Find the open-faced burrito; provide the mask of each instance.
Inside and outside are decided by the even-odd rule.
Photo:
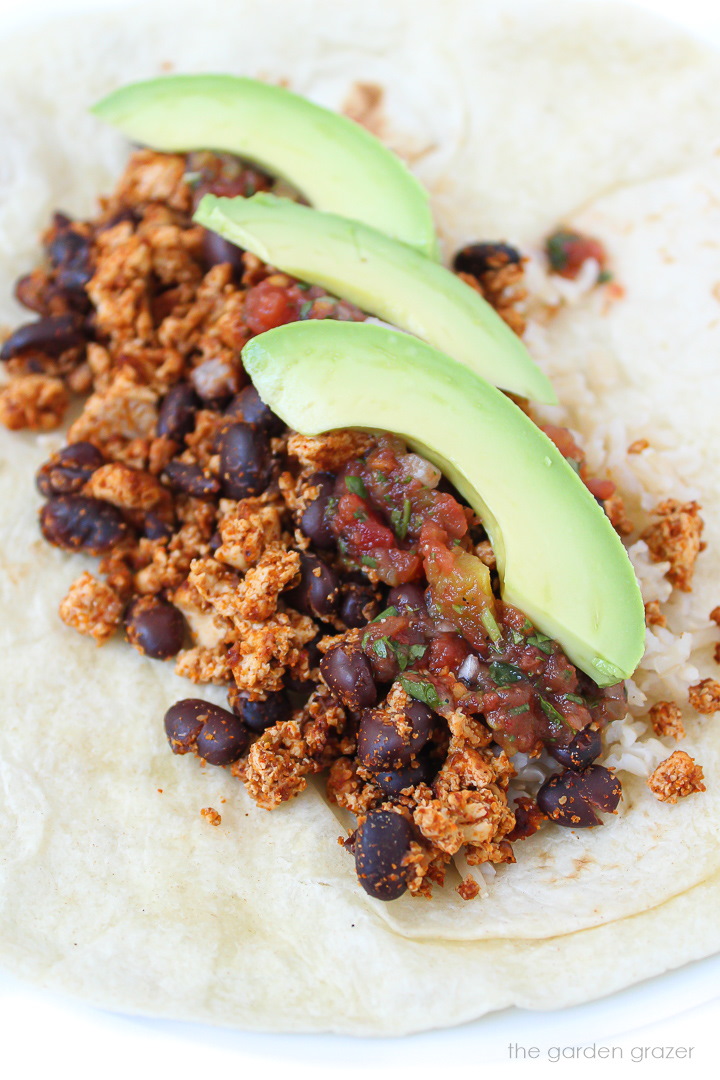
[[[124,1010],[255,1028],[397,1033],[459,1022],[512,1003],[547,1009],[596,997],[720,948],[719,760],[720,616],[717,408],[720,60],[673,29],[615,5],[446,3],[431,10],[398,0],[356,9],[315,0],[305,5],[152,6],[62,23],[13,42],[2,73],[1,347],[2,651],[0,960],[21,975]]]

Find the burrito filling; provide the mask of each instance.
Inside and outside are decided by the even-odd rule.
[[[227,687],[227,708],[194,696],[171,704],[163,721],[171,750],[232,771],[260,807],[271,810],[303,791],[313,774],[323,774],[328,802],[355,819],[340,840],[354,857],[360,883],[373,897],[430,896],[453,862],[469,871],[457,890],[467,900],[482,892],[472,867],[515,861],[512,844],[547,826],[595,827],[620,803],[621,783],[602,763],[604,729],[628,711],[625,684],[600,688],[518,609],[502,601],[492,548],[480,521],[435,467],[392,436],[342,430],[311,438],[288,430],[260,399],[241,367],[240,351],[251,337],[285,323],[308,319],[365,320],[358,307],[288,276],[192,222],[192,213],[203,194],[244,195],[275,188],[272,178],[229,155],[139,152],[94,221],[80,222],[58,213],[44,237],[46,261],[17,283],[16,296],[41,317],[11,334],[1,351],[12,379],[0,396],[0,420],[11,429],[51,430],[60,426],[73,399],[88,393],[62,447],[38,472],[41,534],[54,546],[99,557],[99,577],[83,572],[60,605],[62,621],[102,645],[118,631],[145,657],[175,661],[176,671],[195,683]],[[483,295],[517,334],[524,332],[523,257],[509,244],[483,242],[458,251],[454,270]],[[703,526],[695,507],[671,506],[647,534],[648,546],[689,581]],[[549,265],[565,278],[576,278],[591,259],[599,281],[609,279],[600,242],[559,229],[547,242]],[[623,534],[630,530],[613,481],[590,475],[580,448],[567,428],[543,427]],[[652,789],[668,799],[703,789],[702,770],[678,750]],[[545,762],[545,780],[531,793],[511,793],[527,761]],[[220,817],[210,807],[202,812],[217,825]]]

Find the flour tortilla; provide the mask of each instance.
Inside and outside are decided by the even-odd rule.
[[[261,1029],[395,1034],[453,1024],[511,1004],[548,1009],[592,999],[720,948],[717,904],[720,897],[720,730],[712,717],[688,718],[685,747],[704,767],[708,791],[671,806],[656,802],[641,778],[622,774],[625,796],[620,814],[596,831],[545,830],[516,847],[518,865],[500,868],[485,900],[464,904],[449,884],[429,903],[405,897],[389,905],[370,900],[359,888],[350,858],[337,846],[338,823],[316,786],[272,814],[257,808],[226,772],[170,755],[160,721],[170,702],[195,691],[167,665],[144,659],[118,640],[99,650],[59,622],[55,609],[69,583],[92,562],[51,549],[38,536],[32,474],[61,438],[17,435],[0,432],[0,684],[3,698],[0,752],[0,963],[28,978],[125,1011]],[[36,236],[55,208],[91,215],[97,194],[111,189],[128,153],[124,142],[86,112],[89,105],[120,84],[167,70],[233,72],[276,80],[338,109],[358,82],[383,87],[383,100],[371,118],[381,136],[408,159],[429,190],[448,255],[464,240],[506,238],[532,246],[562,218],[606,239],[628,296],[605,314],[598,296],[560,314],[534,345],[570,408],[555,417],[579,430],[599,467],[613,460],[611,431],[651,438],[657,470],[642,466],[657,495],[687,488],[703,501],[708,544],[685,616],[700,630],[720,598],[717,408],[720,397],[720,307],[714,292],[720,220],[720,60],[664,24],[612,4],[449,2],[429,8],[404,0],[371,0],[361,7],[323,0],[247,3],[150,5],[43,27],[5,48],[0,88],[0,320],[14,325],[25,316],[8,300],[14,279],[37,258]],[[222,826],[210,829],[198,812],[209,805],[222,812]],[[703,675],[713,673],[707,654],[691,658]]]

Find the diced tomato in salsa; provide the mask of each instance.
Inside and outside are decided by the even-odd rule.
[[[248,290],[245,300],[245,321],[250,330],[255,334],[260,334],[275,327],[294,321],[298,319],[298,302],[286,286],[273,284],[267,278]]]
[[[567,230],[559,229],[546,240],[546,249],[551,268],[560,275],[569,279],[576,279],[584,263],[591,258],[597,261],[602,275],[605,270],[607,259],[607,254],[601,242],[597,239]]]

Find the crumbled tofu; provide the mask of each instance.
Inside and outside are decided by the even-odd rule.
[[[704,792],[706,788],[703,782],[703,770],[686,752],[677,750],[661,763],[657,767],[646,783],[660,801],[672,803],[693,793]]]
[[[660,603],[656,599],[645,603],[645,610],[646,626],[653,626],[655,625],[663,627],[667,625],[666,619],[660,609]]]
[[[66,624],[82,634],[93,637],[98,645],[104,644],[115,632],[121,621],[124,606],[119,596],[110,586],[96,579],[87,570],[72,584],[59,609],[60,617]]]
[[[305,436],[295,433],[289,438],[287,447],[289,455],[297,459],[303,467],[311,472],[320,471],[336,471],[349,460],[363,455],[373,442],[372,436],[357,431],[344,429],[317,436]]]
[[[268,546],[279,543],[281,535],[281,511],[280,506],[255,498],[238,501],[235,512],[230,514],[221,521],[219,529],[223,544],[215,552],[216,559],[240,571],[246,571],[257,564]]]
[[[69,404],[69,396],[61,380],[51,376],[36,374],[25,374],[16,377],[0,391],[0,423],[11,430],[28,429],[38,431],[47,431],[55,429],[61,424]]]
[[[699,683],[689,688],[688,696],[691,706],[698,712],[702,714],[712,714],[720,709],[720,682],[707,677]]]
[[[651,707],[649,714],[653,729],[656,735],[660,737],[669,737],[681,740],[685,735],[681,708],[675,702],[659,702]]]
[[[668,499],[656,507],[652,513],[660,519],[641,534],[641,538],[647,543],[652,559],[657,562],[667,561],[671,565],[666,575],[669,581],[682,591],[691,591],[691,583],[696,560],[703,547],[701,540],[704,523],[699,513],[700,507],[696,502],[681,504],[675,500]]]

